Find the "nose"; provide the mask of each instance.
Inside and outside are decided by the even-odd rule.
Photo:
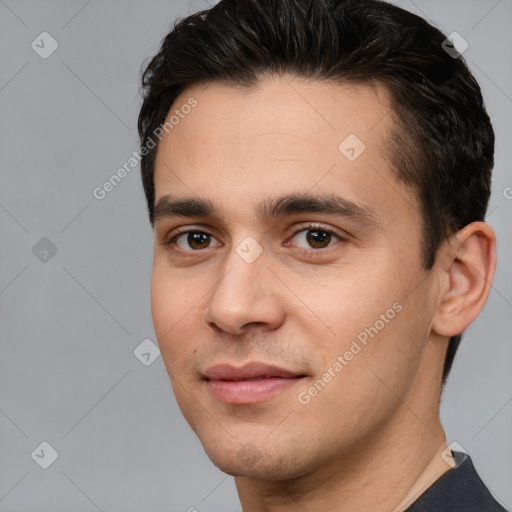
[[[205,312],[204,320],[211,327],[232,334],[241,334],[256,325],[267,330],[275,329],[283,323],[285,315],[284,306],[286,302],[282,283],[268,265],[269,259],[264,251],[258,258],[251,262],[246,261],[234,248],[230,255],[226,258],[222,276],[212,291]]]

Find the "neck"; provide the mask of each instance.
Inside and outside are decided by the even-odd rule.
[[[403,499],[392,512],[402,512],[413,503],[437,480],[448,470],[455,466],[455,461],[446,446],[445,441],[436,452],[423,471],[411,487]]]

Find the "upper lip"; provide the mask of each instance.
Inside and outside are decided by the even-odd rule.
[[[222,380],[239,381],[247,379],[260,378],[294,378],[304,376],[302,373],[288,370],[277,366],[259,362],[251,362],[239,367],[224,363],[216,364],[208,368],[204,373],[204,377],[208,380]]]

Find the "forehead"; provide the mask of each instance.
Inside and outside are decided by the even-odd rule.
[[[284,76],[263,78],[256,86],[242,88],[219,83],[190,87],[177,97],[167,117],[172,122],[160,145],[189,149],[200,146],[203,154],[219,146],[230,151],[223,155],[227,158],[236,158],[237,162],[255,158],[264,160],[268,150],[285,153],[292,152],[298,158],[308,157],[312,152],[337,150],[339,142],[351,133],[358,136],[365,144],[375,146],[388,136],[392,124],[389,97],[386,89],[381,84],[355,85],[310,81],[301,78]],[[193,98],[198,104],[188,115],[178,114],[190,110],[186,106]],[[195,157],[196,151],[187,157]]]
[[[389,138],[393,125],[389,96],[383,85],[355,85],[309,81],[300,78],[283,76],[264,79],[254,87],[244,88],[215,83],[187,88],[174,102],[167,119],[173,121],[172,128],[165,132],[159,146],[155,168],[155,202],[167,194],[187,196],[196,195],[222,202],[256,203],[272,192],[283,191],[303,193],[313,190],[320,193],[339,191],[348,199],[369,204],[385,194],[390,201],[402,184],[396,182],[388,154]],[[197,105],[192,109],[183,107],[191,103]],[[402,194],[411,194],[407,189]]]

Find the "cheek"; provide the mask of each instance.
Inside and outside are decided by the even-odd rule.
[[[332,271],[329,275],[311,280],[310,285],[314,283],[314,287],[310,286],[302,287],[300,295],[311,310],[329,329],[326,333],[338,340],[351,340],[380,320],[380,315],[391,309],[389,316],[394,316],[393,304],[399,299],[400,292],[396,282],[390,283],[386,276],[391,274],[387,269],[369,265],[364,267],[353,265]]]
[[[171,329],[174,319],[177,315],[176,305],[173,299],[173,295],[168,292],[172,284],[164,272],[159,271],[158,267],[154,266],[153,270],[151,284],[151,310],[154,327],[159,343],[163,342],[164,334]]]
[[[369,367],[395,373],[397,368],[413,365],[421,350],[422,344],[428,333],[428,312],[419,289],[411,295],[411,280],[404,268],[397,268],[397,261],[393,258],[378,264],[345,267],[331,275],[330,279],[317,279],[314,288],[301,287],[301,293],[309,307],[328,329],[324,329],[325,335],[319,338],[315,351],[325,368],[329,368],[340,356],[347,355],[348,363],[345,373],[354,375],[358,371],[367,372]],[[308,325],[302,327],[307,331]],[[412,338],[418,339],[416,344]]]
[[[337,352],[332,351],[329,359],[334,360],[339,355],[343,355],[347,362],[342,372],[343,377],[332,390],[337,399],[346,392],[348,386],[352,395],[342,397],[349,407],[356,407],[360,400],[367,401],[371,408],[381,408],[383,414],[396,404],[396,397],[405,397],[419,370],[425,346],[430,332],[430,314],[424,291],[419,288],[412,294],[409,287],[395,283],[395,287],[375,286],[373,294],[364,293],[360,302],[355,296],[345,310],[347,314],[346,323],[340,315],[337,326],[341,335],[336,337],[335,341]]]
[[[182,357],[183,350],[187,348],[186,344],[177,344],[172,341],[178,339],[189,339],[183,331],[189,321],[189,317],[193,312],[194,305],[197,301],[190,293],[194,288],[193,286],[187,287],[187,293],[182,292],[183,283],[162,264],[155,264],[153,271],[151,283],[151,311],[155,331],[165,362],[174,361]]]
[[[301,404],[308,402],[301,410],[310,423],[310,432],[321,432],[325,438],[342,439],[349,444],[390,417],[401,403],[399,397],[405,397],[416,374],[421,356],[421,342],[411,344],[411,335],[422,329],[420,323],[411,323],[410,317],[413,306],[382,297],[381,299],[354,305],[355,300],[340,307],[338,317],[332,316],[335,334],[323,339],[316,353],[320,358],[316,376],[302,391]],[[340,301],[347,297],[338,295]]]
[[[190,399],[192,390],[191,386],[197,386],[196,377],[194,371],[196,359],[200,352],[195,343],[197,336],[197,319],[193,319],[194,313],[197,309],[201,294],[195,297],[194,289],[189,280],[187,285],[178,278],[178,274],[155,265],[153,271],[151,286],[151,309],[154,327],[160,350],[173,390],[176,401],[180,410],[193,430],[196,423],[200,424],[205,422],[195,401]]]

